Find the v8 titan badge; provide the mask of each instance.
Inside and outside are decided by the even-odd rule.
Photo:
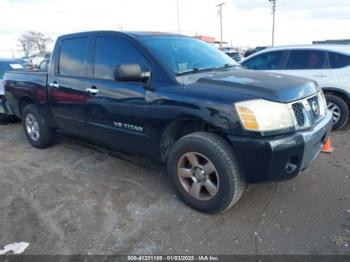
[[[142,132],[144,131],[143,127],[133,125],[125,123],[117,122],[113,122],[113,123],[115,127],[125,129],[134,131],[138,132]]]

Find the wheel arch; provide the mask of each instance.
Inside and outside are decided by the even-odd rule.
[[[325,95],[328,94],[337,96],[343,99],[348,105],[350,108],[350,94],[343,90],[338,88],[328,87],[324,87],[326,88],[322,88]]]
[[[193,117],[182,117],[184,118],[177,119],[168,124],[164,130],[161,135],[160,142],[160,153],[162,161],[166,161],[170,150],[173,144],[181,138],[191,133],[198,132],[209,132],[221,135],[224,131],[224,130],[213,125],[202,119]]]
[[[25,96],[21,98],[18,103],[18,107],[19,117],[22,117],[23,110],[26,106],[30,104],[34,104],[35,102],[34,100],[27,96]]]

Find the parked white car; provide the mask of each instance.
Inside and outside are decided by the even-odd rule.
[[[328,107],[333,113],[333,130],[341,128],[346,124],[349,118],[350,96],[350,45],[302,45],[298,46],[288,46],[269,48],[252,55],[241,62],[241,65],[249,69],[266,71],[271,72],[287,74],[311,79],[317,82],[324,92],[326,96]]]

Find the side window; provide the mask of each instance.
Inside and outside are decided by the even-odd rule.
[[[332,69],[345,67],[350,65],[350,56],[333,52],[329,52],[329,55],[330,65]]]
[[[115,67],[122,64],[139,64],[142,70],[149,69],[148,63],[144,57],[128,40],[123,38],[101,37],[97,37],[96,42],[94,58],[94,78],[99,79],[103,79],[114,80],[113,72]]]
[[[257,70],[276,70],[280,69],[283,65],[285,57],[285,52],[283,51],[276,51],[272,52],[264,53],[253,58],[242,64],[246,67],[250,69]]]
[[[59,67],[58,65],[59,74],[63,76],[76,76],[78,77],[85,76],[87,71],[87,63],[89,48],[89,41],[87,37],[78,38],[63,40],[61,45],[59,59]]]
[[[328,68],[328,63],[327,59],[326,52],[322,51],[310,50],[294,50],[290,52],[290,55],[287,63],[285,69],[293,70],[304,69],[324,69]]]

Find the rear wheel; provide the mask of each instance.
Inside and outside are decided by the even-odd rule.
[[[327,105],[328,109],[332,112],[333,116],[333,125],[332,129],[335,130],[342,128],[347,123],[349,116],[349,107],[345,101],[341,98],[337,96],[330,94],[326,94],[325,97],[326,97]]]
[[[239,170],[237,161],[231,147],[225,140],[218,136],[210,133],[198,132],[186,136],[177,141],[171,150],[168,160],[168,173],[175,189],[180,198],[189,206],[199,211],[207,213],[216,213],[225,211],[235,204],[240,198],[243,193],[244,187],[244,183],[243,178]]]
[[[42,112],[41,114],[36,105],[31,104],[24,107],[22,121],[25,133],[27,138],[32,145],[37,148],[46,148],[52,145],[55,141],[56,133],[54,129],[49,125],[49,121]]]

